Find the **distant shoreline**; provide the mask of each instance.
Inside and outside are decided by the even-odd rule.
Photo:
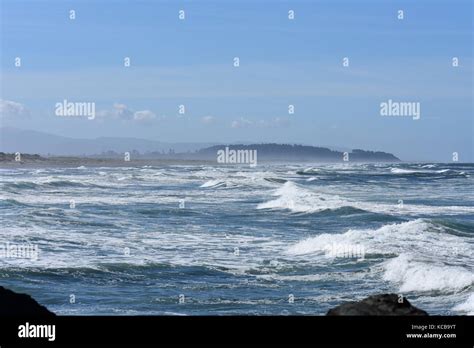
[[[65,168],[91,167],[95,168],[102,167],[134,167],[155,166],[178,165],[201,165],[236,166],[249,166],[246,164],[226,164],[218,163],[217,160],[193,159],[177,159],[137,158],[127,161],[117,158],[102,158],[98,157],[94,158],[89,157],[67,156],[58,156],[44,157],[39,155],[27,154],[21,154],[21,161],[15,161],[14,154],[2,154],[0,157],[0,168],[6,168],[10,169],[19,168],[46,168],[50,167]],[[261,159],[258,164],[313,164],[315,165],[343,163],[350,164],[371,164],[381,163],[388,164],[392,163],[396,164],[407,163],[440,163],[442,162],[424,161],[418,161],[414,162],[410,161],[352,161],[347,162],[339,161],[327,161],[292,159],[271,160]],[[459,164],[470,164],[467,162],[459,162]]]
[[[115,158],[98,158],[65,156],[43,157],[37,155],[23,154],[21,161],[16,161],[12,158],[0,157],[0,168],[10,169],[21,168],[48,168],[52,167],[61,168],[77,168],[82,166],[94,168],[107,167],[135,167],[156,166],[179,165],[204,165],[227,166],[249,166],[246,164],[223,164],[216,161],[198,159],[194,160],[190,159],[154,159],[140,158],[127,161]],[[259,160],[259,164],[306,164],[311,165],[338,164],[391,164],[424,163],[428,164],[437,163],[441,164],[443,162],[425,161],[398,161],[394,162],[380,161],[362,161],[344,162],[308,160],[264,160]],[[469,162],[456,162],[460,165],[467,164],[472,164]]]
[[[71,157],[48,157],[32,158],[25,154],[20,162],[10,159],[0,158],[0,168],[37,168],[58,167],[75,168],[83,166],[90,167],[129,167],[171,165],[190,165],[215,164],[215,162],[200,160],[159,159],[137,159],[126,161],[118,159],[106,158]]]
[[[217,145],[205,148],[192,152],[176,152],[172,150],[166,153],[156,151],[143,153],[135,150],[123,152],[108,151],[104,153],[91,155],[69,155],[49,154],[45,156],[18,151],[12,152],[0,152],[0,167],[32,166],[77,167],[83,166],[96,167],[106,166],[111,167],[131,167],[151,165],[197,165],[201,164],[212,165],[255,165],[265,163],[285,164],[290,163],[400,163],[400,159],[392,154],[379,151],[367,151],[359,149],[354,149],[349,152],[334,151],[328,148],[302,145],[278,144],[234,144],[232,145]]]
[[[9,169],[32,168],[49,168],[53,167],[60,168],[78,168],[82,166],[91,168],[110,167],[134,167],[180,165],[205,165],[228,166],[249,166],[245,164],[221,164],[214,161],[197,160],[161,159],[139,159],[128,161],[130,162],[116,159],[101,159],[74,157],[52,157],[39,160],[25,160],[20,162],[0,160],[0,168]],[[341,163],[352,164],[381,163],[388,164],[392,163],[397,164],[411,162],[327,162],[305,161],[267,161],[263,160],[258,163],[261,164],[298,164],[319,165]],[[434,163],[432,162],[415,162],[418,163]]]

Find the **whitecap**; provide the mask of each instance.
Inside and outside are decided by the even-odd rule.
[[[375,202],[363,202],[350,200],[341,196],[328,194],[311,190],[311,189],[299,186],[293,182],[288,181],[275,191],[272,195],[279,198],[258,204],[256,209],[287,210],[296,213],[314,213],[329,210],[334,210],[346,207],[351,207],[357,209],[376,213],[380,213],[394,215],[439,214],[446,215],[452,215],[470,213],[474,213],[474,207],[470,206],[437,206],[419,205],[404,203],[403,205],[395,204],[391,204]]]
[[[226,186],[226,183],[222,181],[218,180],[210,180],[199,186],[202,188],[215,188],[219,187]]]
[[[470,239],[450,234],[444,226],[420,219],[405,222],[385,225],[376,229],[351,229],[344,233],[334,234],[327,233],[305,239],[287,248],[285,254],[322,260],[320,256],[332,245],[348,245],[363,251],[365,257],[384,255],[388,257],[395,256],[381,265],[382,278],[398,285],[401,291],[458,291],[474,285],[474,274],[469,270],[472,265],[468,264],[472,258],[472,248]],[[326,258],[327,262],[333,259]]]
[[[450,266],[434,260],[427,262],[415,261],[413,256],[407,254],[403,254],[393,259],[388,261],[385,266],[386,270],[383,277],[386,280],[400,284],[400,291],[404,292],[409,291],[434,291],[432,290],[442,291],[461,290],[474,284],[474,274],[460,266]]]
[[[466,301],[460,304],[456,305],[452,310],[464,312],[468,315],[474,315],[474,293],[471,293],[469,297],[466,300]]]
[[[256,209],[287,209],[293,212],[316,212],[325,210],[336,209],[346,206],[351,206],[350,202],[346,201],[335,195],[328,195],[317,193],[298,187],[294,182],[288,181],[279,188],[273,195],[279,197],[273,200],[259,204]]]

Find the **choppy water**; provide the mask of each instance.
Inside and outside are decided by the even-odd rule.
[[[374,293],[391,292],[401,293],[431,314],[474,314],[474,219],[474,164],[390,164],[378,165],[335,164],[331,165],[260,165],[256,168],[223,166],[178,166],[119,168],[34,169],[1,169],[0,244],[39,246],[38,258],[0,257],[0,284],[29,294],[58,314],[321,314],[343,301],[358,299]]]

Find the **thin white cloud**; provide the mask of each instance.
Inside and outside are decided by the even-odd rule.
[[[247,128],[252,126],[256,123],[255,122],[244,118],[239,118],[241,119],[232,121],[231,126],[233,128]]]
[[[152,111],[148,110],[141,110],[143,111],[138,111],[133,114],[133,119],[136,121],[148,121],[152,120],[156,118],[156,116]]]
[[[119,104],[115,103],[113,107],[113,112],[114,114],[117,118],[129,120],[133,118],[133,112],[124,104]]]
[[[2,119],[9,118],[22,118],[29,117],[30,114],[28,109],[22,104],[17,102],[6,100],[0,99],[0,116]]]
[[[155,113],[149,110],[134,111],[124,104],[119,103],[115,103],[112,108],[113,109],[107,110],[102,110],[98,112],[98,117],[105,119],[110,119],[141,122],[151,121],[157,118]]]
[[[243,118],[236,120],[232,121],[231,126],[233,128],[272,128],[287,127],[289,124],[289,120],[284,118],[277,117],[270,120],[251,120]]]
[[[205,124],[211,124],[215,123],[216,120],[215,117],[208,115],[209,116],[205,116],[201,118],[201,122]]]

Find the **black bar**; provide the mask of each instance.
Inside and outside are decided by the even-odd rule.
[[[234,344],[280,344],[291,345],[312,344],[330,344],[349,345],[360,344],[433,346],[443,345],[451,347],[456,346],[472,347],[474,340],[474,317],[470,316],[386,317],[350,317],[304,316],[269,317],[261,316],[217,317],[213,316],[201,317],[194,316],[184,317],[154,316],[112,317],[59,316],[51,319],[0,318],[0,343],[2,348],[17,345],[23,345],[108,344],[124,344],[132,346],[146,344],[217,344],[221,345]],[[40,325],[55,324],[55,341],[50,341],[46,338],[18,338],[19,326],[27,323]],[[420,334],[424,335],[443,334],[456,335],[456,337],[429,338],[407,338],[407,334]]]

